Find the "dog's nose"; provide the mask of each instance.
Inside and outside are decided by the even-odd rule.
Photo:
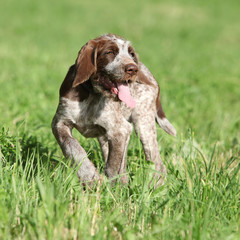
[[[135,64],[127,64],[125,67],[125,72],[132,76],[137,74],[138,68]]]

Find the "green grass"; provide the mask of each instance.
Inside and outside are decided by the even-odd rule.
[[[97,1],[65,0],[55,1],[9,0],[0,2],[0,184],[0,239],[171,239],[240,239],[240,180],[239,176],[240,162],[240,70],[239,66],[240,58],[240,5],[238,0],[203,0],[199,1],[189,0],[113,1],[107,0]],[[128,151],[128,172],[130,176],[129,185],[110,187],[107,179],[93,190],[83,190],[69,163],[63,156],[51,132],[50,124],[58,103],[58,89],[69,67],[74,61],[81,46],[90,39],[108,32],[116,33],[131,40],[142,61],[148,66],[158,80],[161,87],[162,103],[168,118],[178,130],[178,136],[174,139],[158,128],[158,140],[162,158],[168,170],[168,176],[164,186],[154,189],[147,187],[152,173],[152,165],[145,161],[139,139],[132,135]],[[74,132],[94,163],[103,172],[103,160],[96,139],[86,139]]]

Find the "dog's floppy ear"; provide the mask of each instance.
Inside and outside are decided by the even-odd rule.
[[[75,62],[76,72],[72,86],[75,87],[84,82],[88,80],[95,71],[96,73],[97,67],[96,68],[97,49],[97,45],[95,41],[90,41],[85,45],[83,46],[79,52],[78,57]]]

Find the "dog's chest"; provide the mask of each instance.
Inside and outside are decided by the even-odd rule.
[[[117,126],[113,123],[116,121],[117,122],[120,117],[124,117],[127,121],[130,121],[132,110],[127,107],[124,103],[115,99],[99,95],[90,95],[88,98],[81,102],[75,101],[70,100],[66,98],[61,98],[60,103],[58,109],[58,113],[60,117],[69,122],[85,137],[98,137],[106,133],[109,129],[104,128],[101,123],[108,122],[108,121],[112,123],[111,125],[107,124],[109,128],[113,128]]]

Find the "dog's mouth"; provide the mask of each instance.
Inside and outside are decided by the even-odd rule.
[[[118,96],[119,99],[124,102],[127,106],[131,108],[135,108],[136,104],[136,103],[132,96],[131,95],[129,87],[129,85],[131,82],[131,80],[127,80],[122,82],[117,82],[115,83],[108,79],[109,78],[100,77],[99,81],[104,88],[111,91],[111,93],[112,93]]]

